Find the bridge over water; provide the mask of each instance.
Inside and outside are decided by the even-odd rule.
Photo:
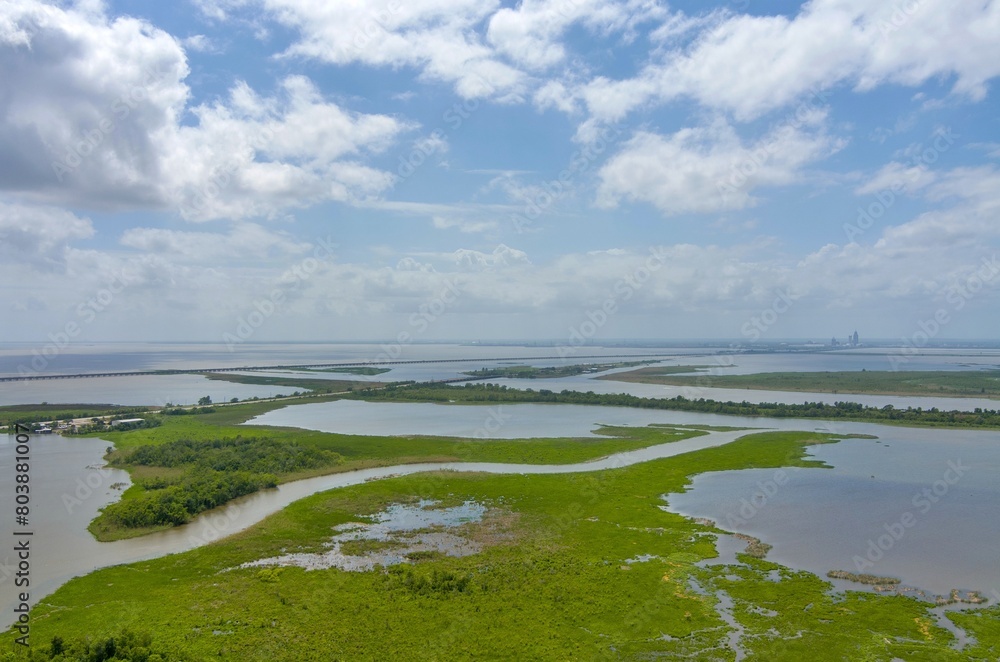
[[[477,362],[490,363],[505,361],[531,361],[570,360],[568,356],[535,356],[533,357],[510,357],[412,360],[366,361],[327,363],[315,363],[288,365],[274,365],[208,368],[129,371],[65,374],[45,374],[23,375],[0,377],[0,382],[31,381],[49,379],[73,379],[103,377],[147,376],[158,376],[188,374],[246,372],[277,370],[347,368],[358,367],[373,367],[418,364],[471,363]],[[673,355],[663,354],[611,354],[609,355],[588,355],[571,357],[573,361],[595,359],[641,359],[660,358]]]

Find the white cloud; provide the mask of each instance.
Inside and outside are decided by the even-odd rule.
[[[715,212],[747,208],[758,201],[752,194],[757,188],[787,185],[800,180],[805,166],[840,149],[842,142],[813,127],[779,126],[755,143],[744,143],[729,124],[720,119],[707,126],[683,129],[667,137],[640,131],[601,168],[597,202],[600,207],[613,207],[622,199],[650,202],[666,215]],[[821,125],[824,117],[820,114],[811,118],[810,125]]]
[[[4,72],[4,99],[0,107],[0,188],[34,194],[41,198],[85,199],[93,203],[108,205],[149,203],[159,198],[156,181],[161,174],[156,149],[175,126],[188,98],[188,88],[181,82],[188,72],[183,50],[171,36],[140,20],[126,17],[110,20],[101,15],[23,0],[0,4],[0,21],[15,25],[24,39],[0,45],[0,67]]]
[[[272,216],[289,207],[304,206],[328,199],[354,203],[377,196],[391,187],[394,175],[364,165],[359,157],[384,150],[396,136],[411,126],[388,116],[351,113],[322,98],[311,81],[298,75],[284,80],[282,98],[259,99],[243,82],[232,89],[229,102],[193,108],[200,122],[194,127],[182,127],[178,129],[177,148],[166,161],[170,172],[177,174],[168,184],[185,217],[191,220]]]
[[[477,271],[482,270],[492,270],[498,268],[530,264],[527,254],[523,251],[500,244],[490,253],[486,253],[469,249],[458,249],[452,256],[454,264],[463,270]]]
[[[47,270],[61,270],[65,268],[66,253],[74,242],[90,238],[96,234],[90,219],[80,218],[67,211],[50,207],[7,204],[0,201],[0,254],[6,262],[17,263]]]
[[[537,84],[534,76],[566,61],[568,53],[563,40],[568,29],[576,24],[601,37],[617,35],[625,42],[633,40],[638,25],[663,19],[669,14],[663,5],[655,0],[528,0],[513,8],[503,7],[498,0],[414,0],[374,7],[359,3],[340,3],[333,7],[321,0],[229,0],[203,9],[215,17],[226,13],[222,6],[260,4],[275,20],[298,31],[299,38],[284,55],[310,58],[338,65],[357,63],[380,67],[413,67],[426,79],[453,85],[456,92],[464,98],[490,98],[503,102],[521,102]]]
[[[285,234],[270,231],[256,224],[243,223],[235,225],[228,233],[195,232],[148,228],[131,228],[124,233],[120,240],[122,245],[161,256],[170,255],[172,259],[187,262],[203,262],[215,260],[238,263],[251,259],[259,260],[274,257],[301,255],[310,250],[310,244],[293,240]]]
[[[29,199],[92,207],[177,209],[189,220],[280,215],[284,209],[326,200],[351,202],[377,196],[392,185],[392,174],[366,166],[364,159],[385,149],[411,125],[389,116],[354,113],[324,98],[305,76],[288,76],[275,97],[261,98],[243,82],[235,84],[228,99],[189,108],[188,68],[184,51],[175,38],[145,22],[128,17],[109,19],[97,7],[84,11],[20,0],[0,5],[0,67],[5,73],[5,95],[0,105],[0,187]],[[198,119],[196,124],[181,121],[188,111]]]
[[[575,114],[579,108],[579,101],[575,94],[562,82],[555,80],[550,80],[541,86],[533,95],[533,102],[541,110],[552,108],[568,114]]]
[[[495,231],[498,227],[497,221],[472,221],[464,219],[459,219],[441,216],[433,216],[433,226],[437,229],[457,229],[464,233],[477,233]]]
[[[431,272],[435,271],[434,265],[427,263],[423,263],[412,257],[405,257],[398,261],[396,268],[397,271],[408,271]]]
[[[913,192],[925,188],[935,181],[936,176],[933,171],[922,165],[910,165],[898,162],[890,162],[884,166],[867,181],[855,189],[855,193],[859,195],[867,195],[874,194],[888,190],[895,194],[903,192]]]
[[[637,25],[665,17],[668,11],[657,2],[646,0],[631,0],[624,2],[609,0],[575,0],[569,3],[562,0],[528,0],[518,4],[517,8],[502,8],[490,17],[487,40],[498,52],[531,70],[542,70],[564,61],[567,55],[566,50],[560,39],[568,28],[575,23],[580,23],[592,32],[600,34],[625,33],[627,39]]]
[[[335,7],[321,0],[261,0],[261,4],[279,22],[298,31],[301,38],[287,50],[286,55],[306,57],[334,64],[362,63],[370,66],[417,67],[425,78],[452,84],[460,95],[467,98],[517,96],[526,81],[523,73],[497,59],[479,35],[484,22],[498,7],[498,0],[414,0],[403,3],[390,3],[381,9],[360,3],[338,3]]]
[[[990,240],[1000,236],[1000,223],[996,222],[1000,214],[1000,170],[992,166],[974,168],[957,168],[942,174],[924,192],[931,201],[952,202],[951,206],[923,213],[912,221],[886,229],[876,244],[881,249],[903,249],[921,252],[963,251],[968,262],[970,255],[988,248]]]
[[[188,37],[182,40],[183,45],[190,50],[198,52],[208,52],[213,50],[213,45],[211,40],[207,36],[200,34],[196,34]]]
[[[985,94],[987,81],[1000,74],[1000,43],[994,37],[1000,30],[1000,4],[927,0],[913,3],[872,3],[861,0],[811,0],[794,17],[737,15],[707,22],[710,27],[698,34],[692,44],[665,52],[660,61],[649,64],[635,77],[614,81],[600,76],[575,89],[574,95],[585,100],[593,118],[601,122],[615,122],[639,107],[690,97],[706,107],[731,112],[738,120],[749,120],[845,82],[863,91],[888,83],[915,86],[937,77],[953,80],[953,92],[980,100]],[[674,15],[665,25],[679,19]]]

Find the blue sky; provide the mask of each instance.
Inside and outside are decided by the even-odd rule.
[[[1000,4],[943,0],[684,3],[632,0],[322,2],[318,0],[185,0],[175,3],[13,0],[0,5],[0,287],[1,339],[44,343],[65,333],[74,342],[109,340],[239,340],[456,339],[566,338],[763,339],[841,337],[857,328],[867,337],[910,339],[929,329],[934,340],[996,337],[1000,272],[994,261],[1000,230],[1000,131],[995,79],[1000,72]]]

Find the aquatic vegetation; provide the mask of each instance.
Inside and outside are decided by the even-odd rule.
[[[706,431],[694,427],[672,428],[661,426],[647,428],[598,426],[600,437],[579,439],[488,440],[434,437],[381,437],[342,435],[289,428],[231,425],[275,406],[250,404],[184,416],[163,418],[162,425],[103,435],[120,447],[108,457],[112,466],[130,471],[134,483],[120,501],[107,506],[89,528],[99,540],[107,541],[144,535],[188,522],[193,516],[239,497],[298,478],[375,466],[429,461],[485,461],[550,464],[581,462],[620,452],[704,435]]]
[[[239,567],[295,566],[310,570],[337,568],[346,571],[370,571],[378,567],[388,567],[443,555],[460,557],[476,553],[482,549],[482,543],[448,530],[468,523],[481,522],[486,512],[483,505],[471,501],[449,508],[433,508],[440,502],[423,500],[415,504],[392,504],[383,511],[370,516],[371,523],[350,522],[332,527],[338,533],[322,544],[329,550],[317,553],[295,552],[245,563]]]
[[[492,383],[467,383],[463,386],[451,386],[434,382],[404,386],[389,386],[383,389],[364,389],[342,396],[369,400],[433,402],[453,404],[535,402],[541,403],[615,406],[677,411],[688,411],[751,417],[793,418],[855,421],[887,424],[982,428],[1000,428],[1000,410],[977,409],[973,412],[915,408],[898,409],[890,405],[875,407],[846,401],[829,404],[818,402],[791,404],[776,402],[761,403],[722,401],[701,398],[691,399],[681,396],[666,398],[645,398],[624,393],[608,394],[563,390],[558,393],[547,389],[515,389]]]
[[[1000,398],[1000,370],[938,371],[895,371],[779,372],[732,375],[682,374],[697,372],[703,366],[670,366],[666,367],[651,367],[596,377],[604,380],[684,386],[857,394],[872,394],[957,397]]]
[[[897,578],[887,577],[881,577],[869,574],[858,574],[839,570],[827,572],[827,576],[833,579],[840,579],[868,585],[881,586],[894,586],[900,584],[901,580]]]
[[[369,659],[637,659],[662,658],[774,660],[992,660],[1000,649],[1000,609],[993,607],[945,616],[968,633],[971,642],[961,652],[951,647],[957,637],[935,619],[931,602],[865,591],[836,593],[825,579],[740,553],[740,565],[702,566],[699,562],[715,558],[715,528],[660,509],[660,495],[684,490],[696,473],[753,467],[824,466],[804,455],[805,444],[836,439],[816,433],[769,432],[750,435],[723,446],[608,471],[559,475],[413,474],[313,495],[234,536],[184,554],[105,569],[69,582],[33,610],[36,640],[112,637],[122,627],[149,632],[158,652],[195,659],[290,660]],[[320,553],[334,531],[377,522],[379,514],[401,506],[419,507],[420,499],[434,499],[441,511],[470,502],[488,506],[482,522],[463,523],[462,537],[490,542],[468,556],[420,555],[392,568],[358,572],[238,566],[292,552]],[[490,509],[497,508],[499,522],[488,523]]]

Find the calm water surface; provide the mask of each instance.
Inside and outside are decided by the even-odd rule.
[[[549,474],[605,470],[724,444],[738,438],[743,432],[722,432],[610,456],[593,462],[562,465],[534,465],[491,463],[427,463],[353,471],[297,481],[236,500],[228,506],[199,516],[187,525],[136,539],[99,544],[85,529],[101,507],[118,498],[119,491],[111,486],[116,482],[128,480],[124,472],[96,469],[108,443],[99,439],[66,440],[59,437],[33,437],[31,529],[35,531],[31,549],[31,605],[72,578],[102,567],[159,557],[192,549],[249,527],[299,499],[321,491],[362,483],[368,480],[438,470],[468,471],[504,474]],[[0,629],[10,625],[17,592],[13,581],[16,559],[8,552],[0,567]],[[12,465],[15,446],[10,436],[0,436],[0,494],[5,504],[13,502],[14,486]],[[13,512],[7,507],[0,512],[0,531],[14,531]]]
[[[39,373],[58,374],[137,370],[182,369],[361,361],[385,362],[390,355],[406,360],[469,359],[458,363],[433,363],[390,366],[390,372],[372,378],[331,373],[273,372],[281,376],[338,379],[420,381],[460,378],[467,371],[529,362],[538,366],[556,366],[595,360],[579,358],[586,355],[635,355],[656,353],[669,359],[662,365],[707,365],[714,374],[741,374],[776,371],[885,370],[890,367],[884,351],[858,350],[832,352],[719,355],[699,348],[657,348],[583,347],[561,359],[536,359],[558,355],[557,348],[446,344],[416,344],[394,347],[382,344],[251,344],[236,346],[231,353],[224,345],[173,344],[73,345],[45,362]],[[132,405],[192,404],[207,394],[217,403],[235,398],[268,397],[284,392],[289,388],[234,384],[210,380],[194,375],[99,378],[0,383],[0,405],[40,403],[102,403]],[[683,397],[758,402],[852,401],[872,405],[937,407],[943,409],[998,408],[998,401],[972,398],[925,398],[674,387],[595,380],[589,374],[554,380],[490,380],[522,388],[572,389],[602,393],[626,393],[646,397]],[[975,370],[1000,367],[1000,352],[993,350],[930,351],[899,365],[901,370]],[[19,366],[30,366],[40,348],[29,344],[0,343],[0,376],[17,375]]]
[[[578,406],[508,405],[500,412],[491,407],[418,404],[339,402],[291,407],[281,412],[297,420],[302,409],[312,409],[315,421],[325,416],[324,430],[355,431],[351,426],[366,421],[372,434],[439,434],[441,423],[458,415],[463,430],[501,414],[504,422],[495,436],[517,436],[509,431],[520,425],[542,436],[588,435],[597,423],[641,425],[660,423],[747,426],[876,434],[879,440],[852,440],[812,448],[813,455],[832,465],[834,469],[785,469],[788,479],[763,503],[753,495],[775,475],[773,470],[726,472],[697,477],[687,494],[665,496],[664,506],[687,515],[715,518],[724,528],[753,534],[774,546],[770,559],[822,575],[832,569],[851,569],[854,556],[864,557],[869,544],[910,511],[917,521],[866,571],[896,576],[913,585],[940,593],[956,588],[999,590],[1000,532],[995,515],[1000,508],[1000,435],[984,432],[920,430],[864,424],[745,418],[689,413]],[[548,466],[489,463],[433,463],[373,469],[298,481],[236,501],[234,506],[199,517],[189,525],[136,540],[97,544],[85,529],[100,507],[118,497],[112,483],[128,480],[123,472],[96,469],[107,443],[98,439],[33,438],[32,528],[37,531],[32,552],[33,602],[71,578],[97,568],[185,551],[245,528],[295,501],[316,492],[359,483],[374,478],[443,469],[505,473],[555,473],[602,470],[726,443],[746,432],[720,433],[617,455],[596,462],[573,465]],[[962,468],[962,474],[925,512],[912,502],[924,487],[934,490],[935,482],[948,479],[949,461]],[[0,436],[0,494],[8,504],[13,493],[12,442]],[[15,589],[8,572],[0,572],[0,626],[8,622]],[[0,512],[1,530],[13,531],[12,513]],[[755,503],[755,513],[740,512],[741,498]],[[0,556],[9,571],[13,558]],[[291,423],[271,417],[270,424]]]
[[[941,595],[953,589],[1000,591],[1000,485],[1000,432],[918,429],[857,423],[753,418],[587,406],[522,404],[495,406],[357,402],[341,401],[288,407],[256,418],[254,424],[289,425],[338,433],[384,435],[413,434],[503,438],[571,436],[591,436],[592,422],[616,425],[647,425],[653,423],[723,425],[877,435],[878,440],[854,439],[810,448],[810,454],[830,465],[832,469],[784,469],[786,480],[774,494],[757,495],[775,479],[775,470],[738,471],[699,475],[690,491],[665,499],[671,510],[687,515],[716,520],[724,529],[753,535],[774,546],[768,558],[792,567],[809,570],[824,577],[830,569],[897,577],[909,584]],[[898,528],[907,512],[913,517],[912,524]],[[890,541],[879,536],[903,533]]]
[[[724,472],[697,477],[688,493],[665,496],[664,506],[689,515],[715,518],[726,529],[753,534],[774,546],[770,559],[822,575],[831,569],[857,570],[857,558],[874,564],[863,571],[900,577],[906,582],[942,594],[954,588],[1000,591],[1000,435],[994,432],[938,431],[816,421],[759,419],[604,407],[536,405],[458,406],[345,402],[295,406],[266,414],[255,422],[358,434],[450,435],[493,438],[590,436],[596,425],[698,424],[857,432],[879,435],[879,440],[851,440],[811,450],[834,469],[785,469],[787,480],[752,511],[739,509],[774,478],[773,471]],[[308,494],[383,476],[444,468],[514,473],[595,470],[725,442],[740,434],[721,433],[580,466],[545,467],[492,464],[435,464],[382,468],[301,481],[243,499],[235,507],[201,517],[187,526],[137,540],[105,544],[94,541],[85,528],[101,507],[119,496],[112,483],[128,481],[125,473],[96,469],[108,443],[100,440],[38,437],[32,454],[32,603],[74,576],[102,567],[186,550],[240,530]],[[274,394],[284,389],[210,381],[194,375],[154,377],[97,378],[0,384],[0,404],[51,402],[102,402],[125,404],[190,403],[207,394],[216,401]],[[103,370],[356,360],[378,355],[379,345],[248,346],[231,355],[215,345],[181,351],[176,345],[116,351],[100,346],[61,357],[57,371]],[[489,364],[486,357],[550,356],[553,348],[414,346],[404,348],[403,359],[476,357],[466,363],[401,366],[381,378],[442,379]],[[885,355],[858,353],[801,355],[752,355],[736,357],[738,371],[856,369],[884,369]],[[490,380],[520,387],[669,396],[671,387],[613,382],[581,376],[556,380]],[[913,359],[905,369],[980,369],[996,365],[997,353],[944,352]],[[693,397],[788,402],[848,399],[844,396],[708,389]],[[980,406],[996,409],[996,400],[851,396],[850,400],[952,409]],[[14,592],[10,553],[0,551],[0,624],[8,623]],[[10,503],[13,497],[12,443],[0,435],[0,502]],[[0,370],[14,371],[28,349],[0,348]],[[675,356],[669,364],[712,364],[713,357]],[[908,512],[912,517],[899,538],[885,539]],[[13,531],[12,511],[0,512],[0,531]],[[937,501],[919,498],[927,488]],[[962,470],[957,478],[949,461]],[[627,353],[611,347],[606,353]],[[675,388],[673,394],[692,395]]]
[[[811,447],[810,455],[831,465],[832,469],[783,468],[783,476],[774,470],[749,470],[696,475],[689,491],[664,497],[671,510],[685,515],[713,519],[724,529],[753,535],[774,546],[768,559],[823,576],[832,569],[900,578],[905,583],[944,596],[953,589],[982,591],[987,597],[1000,590],[1000,510],[1000,437],[997,433],[923,430],[862,426],[858,429],[878,434],[879,440],[849,439],[836,444]]]

